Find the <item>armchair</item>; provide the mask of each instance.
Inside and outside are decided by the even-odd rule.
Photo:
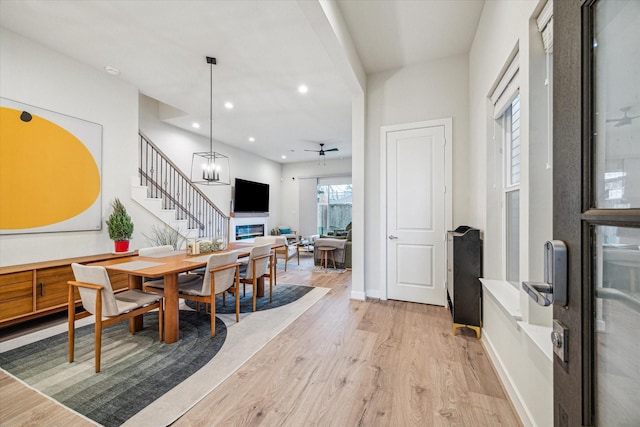
[[[278,225],[276,228],[276,235],[280,236],[284,236],[290,242],[294,242],[298,240],[298,236],[295,230],[291,230],[291,226]]]
[[[235,294],[235,302],[236,322],[239,322],[239,268],[240,264],[237,261],[238,254],[235,252],[223,252],[225,253],[212,254],[209,258],[204,275],[201,280],[195,281],[179,286],[179,298],[196,301],[196,310],[200,301],[205,303],[205,309],[207,303],[210,304],[211,310],[210,314],[211,322],[211,336],[215,337],[215,296],[222,293],[223,299],[223,306],[226,302],[226,291]]]
[[[68,281],[68,342],[69,362],[74,362],[74,346],[75,324],[76,318],[86,317],[92,314],[95,315],[95,373],[100,372],[101,362],[101,343],[102,329],[108,326],[131,318],[152,310],[158,309],[159,323],[159,340],[163,339],[163,299],[161,295],[147,293],[139,290],[129,290],[114,294],[106,268],[98,266],[89,266],[73,263],[71,265],[76,281]],[[79,290],[80,295],[85,312],[75,315],[75,289]]]
[[[252,286],[253,311],[256,311],[256,303],[258,280],[266,276],[270,278],[269,283],[270,287],[269,292],[270,303],[272,300],[273,276],[271,273],[271,243],[259,246],[255,246],[251,249],[248,263],[240,266],[240,278],[239,282],[244,285],[248,284]]]
[[[275,257],[274,268],[277,267],[278,256],[281,255],[285,261],[285,265],[284,269],[286,273],[287,268],[288,260],[297,254],[298,258],[298,266],[300,262],[299,253],[297,250],[297,244],[290,244],[289,240],[284,236],[263,236],[254,238],[255,244],[260,245],[268,243],[275,245],[285,245],[282,247],[275,248]]]

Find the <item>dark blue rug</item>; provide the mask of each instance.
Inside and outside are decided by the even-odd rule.
[[[148,313],[144,315],[145,328],[134,335],[128,334],[128,321],[108,327],[103,331],[101,372],[96,374],[94,370],[94,326],[90,325],[76,329],[75,352],[75,363],[68,363],[67,332],[0,354],[0,367],[46,395],[85,416],[105,426],[118,426],[197,371],[214,357],[223,345],[227,335],[227,328],[220,319],[216,319],[216,334],[213,339],[210,335],[210,316],[188,311],[180,311],[180,342],[170,345],[158,341],[157,313]]]
[[[305,295],[314,288],[310,286],[285,284],[278,283],[273,289],[272,302],[269,301],[269,288],[267,283],[264,290],[265,296],[256,298],[256,311],[266,310],[276,308],[290,303],[300,298]],[[229,293],[226,298],[226,305],[222,306],[222,295],[216,296],[216,314],[235,314],[235,296]],[[242,285],[240,285],[241,290],[240,309],[240,313],[249,313],[253,311],[252,302],[252,286],[247,286],[246,291],[246,295],[242,297]],[[195,309],[195,302],[191,301],[186,301],[187,306]],[[200,304],[201,311],[203,311],[204,304]]]

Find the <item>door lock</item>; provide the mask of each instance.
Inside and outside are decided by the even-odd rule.
[[[522,282],[522,287],[534,301],[543,306],[548,306],[553,303],[564,306],[568,304],[567,297],[567,249],[564,242],[557,240],[552,240],[545,243],[544,277],[545,283]]]
[[[553,350],[556,355],[563,362],[568,362],[568,351],[567,347],[568,341],[568,335],[569,331],[567,327],[563,325],[560,321],[554,319],[553,322],[551,335],[551,339],[553,346]]]

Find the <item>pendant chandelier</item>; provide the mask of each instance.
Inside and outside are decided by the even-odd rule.
[[[222,154],[213,151],[213,67],[216,63],[216,58],[207,56],[206,60],[210,67],[210,127],[209,152],[197,152],[193,153],[191,170],[191,180],[193,183],[207,185],[230,185],[230,177],[229,158]]]

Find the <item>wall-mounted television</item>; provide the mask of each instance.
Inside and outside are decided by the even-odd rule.
[[[265,213],[269,211],[269,185],[267,184],[236,178],[235,178],[234,205],[234,212],[239,213]]]

